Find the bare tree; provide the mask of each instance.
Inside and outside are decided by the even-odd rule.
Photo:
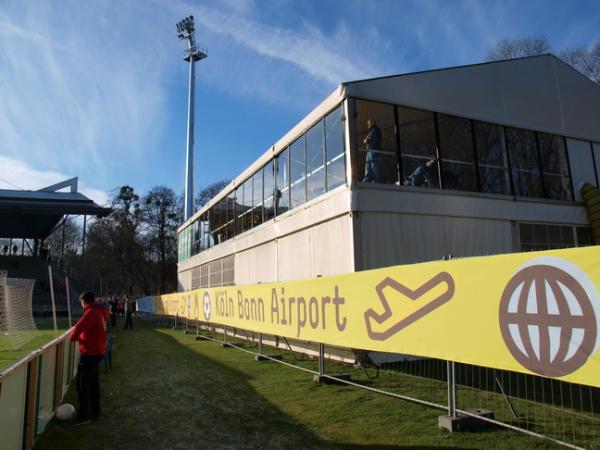
[[[61,256],[64,258],[76,255],[79,253],[82,241],[82,230],[80,226],[78,226],[76,218],[70,217],[63,222],[45,241],[47,245],[53,260],[58,261],[60,266],[62,266],[64,261],[60,260]]]
[[[207,203],[222,190],[231,182],[225,179],[220,181],[215,182],[201,189],[198,195],[195,200],[196,209],[199,209]]]
[[[598,40],[594,46],[589,50],[583,47],[578,47],[564,50],[559,53],[559,57],[591,80],[600,85],[600,40]]]
[[[546,54],[551,52],[551,47],[547,38],[543,37],[523,37],[525,38],[511,39],[505,39],[498,42],[487,54],[487,61],[495,61],[509,59]]]
[[[111,204],[113,211],[109,217],[91,222],[88,235],[88,247],[86,253],[86,272],[88,281],[92,283],[98,292],[107,293],[109,289],[115,292],[131,293],[137,290],[148,294],[151,290],[152,275],[149,270],[145,250],[141,237],[142,213],[140,205],[140,197],[131,186],[123,186],[114,190]]]
[[[493,61],[531,56],[535,56],[553,52],[549,42],[545,37],[527,37],[516,39],[505,39],[500,41],[487,53],[487,61]],[[600,39],[591,48],[579,47],[564,49],[558,53],[558,57],[588,78],[598,84],[600,84]]]
[[[175,265],[177,252],[177,237],[176,233],[177,229],[180,224],[178,210],[180,206],[176,194],[170,188],[163,186],[156,186],[149,191],[144,197],[142,203],[142,211],[145,228],[145,234],[144,238],[145,244],[150,248],[150,253],[156,255],[160,265],[160,292],[165,293],[167,289],[167,265]]]

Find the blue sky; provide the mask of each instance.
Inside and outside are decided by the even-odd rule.
[[[235,177],[291,128],[342,81],[480,62],[499,39],[546,35],[555,49],[576,46],[590,46],[600,38],[600,4],[596,1],[531,1],[277,0],[147,1],[85,0],[0,0],[0,188],[36,189],[78,175],[84,193],[103,203],[112,189],[126,183],[142,192],[159,183],[183,192],[187,101],[187,64],[182,60],[184,44],[176,39],[175,23],[185,16],[195,15],[198,42],[207,46],[209,57],[197,64],[196,125],[196,187],[225,178]]]

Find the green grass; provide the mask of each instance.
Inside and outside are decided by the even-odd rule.
[[[515,432],[499,429],[451,434],[437,428],[437,417],[444,412],[347,386],[314,384],[310,374],[271,362],[256,362],[250,354],[234,349],[224,349],[217,343],[209,341],[196,341],[192,335],[137,320],[134,331],[116,330],[114,344],[113,371],[100,374],[104,418],[89,425],[73,428],[52,421],[36,443],[35,450],[54,449],[226,449],[250,448],[271,449],[364,449],[425,448],[534,449],[557,448],[547,442]],[[65,401],[76,404],[76,393],[71,387]],[[298,364],[311,366],[315,361],[305,360]]]
[[[69,327],[67,318],[57,318],[57,324],[58,328],[57,332],[54,331],[52,318],[45,318],[36,321],[36,325],[39,331],[37,336],[22,347],[16,350],[12,350],[6,337],[0,335],[0,371],[12,365],[33,351],[39,348],[56,337],[64,333]]]

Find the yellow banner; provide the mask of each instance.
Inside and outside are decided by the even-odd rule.
[[[398,266],[302,281],[203,289],[154,297],[154,309],[157,314],[172,315],[270,334],[353,348],[416,355],[558,378],[571,382],[600,387],[600,255],[599,246],[541,252],[521,253]]]

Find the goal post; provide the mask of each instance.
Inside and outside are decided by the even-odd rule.
[[[33,318],[32,303],[33,288],[35,281],[31,279],[11,278],[7,278],[7,271],[0,271],[0,350],[18,350],[38,335],[38,331]]]

